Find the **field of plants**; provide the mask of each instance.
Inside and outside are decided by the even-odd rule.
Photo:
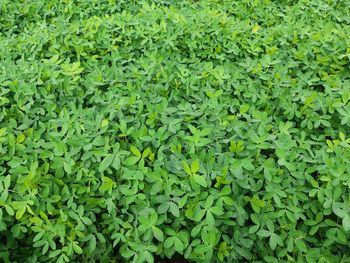
[[[90,0],[0,0],[0,263],[68,262],[135,262],[252,262],[345,263],[350,261],[350,0],[195,0],[174,1]]]

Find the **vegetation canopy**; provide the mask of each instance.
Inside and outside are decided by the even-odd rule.
[[[93,0],[0,0],[0,262],[154,262],[182,257],[190,262],[331,262],[350,262],[350,2],[346,0],[245,0],[161,1]]]

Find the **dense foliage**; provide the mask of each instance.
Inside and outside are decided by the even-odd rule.
[[[256,0],[152,1],[147,2],[119,0],[1,0],[0,8],[0,262],[151,262],[166,258],[183,257],[194,262],[350,262],[350,1],[342,0],[260,1]]]

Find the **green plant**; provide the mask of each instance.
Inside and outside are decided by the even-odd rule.
[[[302,0],[177,1],[51,0],[14,1],[2,0],[0,7],[0,262],[148,262],[181,256],[195,262],[349,262],[350,214],[350,137],[350,50],[349,1]]]

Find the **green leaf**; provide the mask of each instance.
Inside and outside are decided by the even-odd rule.
[[[304,244],[303,240],[299,239],[295,239],[294,242],[297,248],[302,252],[307,252],[307,247],[305,243]]]
[[[188,198],[186,194],[185,196],[182,197],[178,204],[179,209],[180,208],[184,207],[186,203]]]
[[[211,212],[209,210],[206,214],[206,223],[210,226],[214,226],[215,224],[215,220]]]
[[[103,119],[101,123],[101,127],[104,128],[108,126],[109,125],[109,121],[107,119]]]
[[[124,165],[127,166],[131,166],[136,164],[140,159],[140,157],[132,156],[128,157],[124,162]]]
[[[174,241],[174,246],[176,251],[180,253],[182,253],[182,252],[184,248],[184,246],[182,242],[179,238],[175,238]]]
[[[198,172],[199,170],[199,163],[200,165],[199,159],[194,160],[191,164],[191,171],[193,174]]]
[[[251,171],[255,169],[254,165],[252,164],[252,160],[250,159],[244,159],[242,162],[242,166],[247,170]]]
[[[158,241],[163,242],[164,240],[164,236],[162,231],[158,228],[154,226],[152,226],[152,231],[154,235],[154,236]]]
[[[260,229],[257,233],[258,236],[263,237],[268,237],[272,235],[273,234],[269,231],[261,229],[261,231]]]
[[[25,135],[22,133],[18,135],[16,141],[17,145],[18,144],[22,143],[25,139]]]
[[[96,247],[96,237],[93,235],[90,240],[89,245],[89,252],[92,253],[95,251]]]
[[[53,251],[49,254],[49,258],[53,258],[58,256],[61,252],[61,250],[59,249],[54,251]]]
[[[283,242],[281,238],[277,235],[273,233],[274,234],[271,234],[269,242],[270,244],[270,248],[273,250],[275,250],[277,246],[278,245],[283,246]]]
[[[232,198],[225,196],[221,198],[224,203],[229,206],[233,206],[234,204],[234,202]]]
[[[71,174],[72,172],[72,167],[70,163],[68,162],[63,162],[64,171],[68,174]]]
[[[0,137],[2,137],[6,135],[7,133],[7,128],[6,127],[4,128],[0,128]]]
[[[203,218],[206,213],[207,212],[203,209],[204,210],[201,210],[195,214],[194,218],[196,222],[197,221],[198,222],[199,221]]]
[[[350,231],[350,215],[348,214],[344,216],[342,220],[342,224],[345,231]]]
[[[158,208],[158,214],[162,214],[166,212],[166,210],[167,212],[170,206],[170,202],[165,202],[161,204]]]
[[[80,218],[78,214],[72,211],[69,211],[68,214],[70,217],[77,221],[81,219]]]
[[[80,246],[75,242],[72,243],[74,251],[79,254],[83,254],[81,253],[83,252]]]
[[[15,217],[17,220],[20,220],[24,214],[26,210],[26,205],[23,203],[22,202],[20,206],[19,206],[17,211]]]
[[[143,259],[144,259],[149,263],[153,263],[154,261],[154,259],[151,253],[147,251],[144,251],[141,257],[139,258],[143,260],[140,262],[144,262]]]
[[[102,183],[100,187],[99,186],[99,190],[103,192],[110,191],[112,190],[114,184],[113,180],[108,177],[104,176],[102,176]]]
[[[204,206],[206,210],[207,210],[212,207],[213,203],[214,203],[214,199],[213,195],[209,195],[206,200],[205,205],[206,206]]]
[[[92,220],[86,217],[81,217],[82,222],[86,225],[91,225],[92,224]]]
[[[261,208],[265,207],[265,203],[264,200],[259,199],[257,196],[253,196],[250,201],[250,203],[254,211],[258,213],[260,212],[260,208]]]
[[[110,154],[106,156],[102,161],[99,166],[99,170],[101,173],[105,171],[112,163],[114,159],[114,155],[112,154]]]
[[[198,130],[192,125],[189,124],[188,127],[190,130],[192,134],[197,134]]]
[[[142,158],[146,158],[150,153],[151,155],[151,150],[149,147],[145,149],[142,154]]]
[[[201,244],[197,246],[194,250],[196,253],[200,255],[205,253],[209,251],[212,248],[209,245],[205,244]]]
[[[83,68],[80,67],[80,63],[79,61],[71,64],[62,64],[61,66],[63,70],[63,72],[62,73],[67,76],[71,76],[79,74],[83,71]]]
[[[112,163],[113,164],[111,164],[114,169],[119,170],[121,165],[121,163],[120,159],[118,155],[115,155],[114,159]]]
[[[207,183],[205,178],[203,177],[205,176],[196,175],[198,174],[194,174],[192,175],[196,183],[202,186],[203,187],[207,187]]]
[[[210,128],[206,128],[202,130],[199,132],[199,135],[203,137],[209,135],[211,133],[211,129]]]
[[[6,212],[11,216],[15,215],[14,214],[14,211],[11,206],[7,205],[5,207]]]
[[[213,207],[212,207],[208,210],[211,210],[209,211],[218,216],[219,216],[223,214],[224,214],[224,212],[222,206],[217,205]]]
[[[136,156],[140,158],[141,158],[142,155],[140,151],[134,146],[130,146],[130,151]]]
[[[187,175],[191,175],[192,173],[191,169],[187,162],[186,161],[182,161],[182,164],[185,171]]]
[[[165,240],[164,245],[165,246],[163,247],[168,248],[172,247],[175,241],[175,237],[169,237]]]
[[[259,225],[254,225],[249,228],[249,233],[252,234],[256,232],[257,232],[260,227]]]
[[[175,217],[179,217],[180,213],[180,212],[178,207],[175,203],[171,202],[169,204],[169,210]]]
[[[10,186],[11,179],[11,175],[7,175],[4,180],[4,185],[5,189],[8,189]]]

